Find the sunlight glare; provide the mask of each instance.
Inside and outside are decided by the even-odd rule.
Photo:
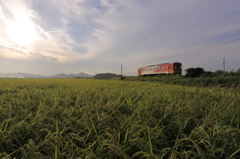
[[[20,45],[27,46],[31,44],[36,37],[36,35],[35,31],[34,26],[30,19],[27,18],[29,17],[23,16],[18,16],[15,21],[12,21],[8,23],[8,31],[7,31],[9,38],[15,42]]]

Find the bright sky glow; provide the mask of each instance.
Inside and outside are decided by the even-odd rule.
[[[82,72],[93,74],[103,72],[110,72],[119,74],[121,63],[123,66],[125,75],[137,75],[137,68],[141,67],[145,65],[178,61],[183,63],[184,69],[191,67],[202,67],[208,71],[214,71],[217,69],[222,69],[222,60],[225,56],[227,70],[236,70],[240,67],[239,63],[240,57],[240,40],[230,43],[192,53],[165,59],[167,57],[198,49],[239,38],[240,38],[240,0],[223,1],[215,0],[210,1],[206,0],[175,0],[171,1],[161,0],[63,0],[0,0],[0,73],[17,72],[35,73],[45,75],[51,75],[57,73],[77,73]]]
[[[33,25],[29,19],[28,19],[24,16],[17,16],[15,22],[8,22],[7,25],[7,33],[8,37],[18,44],[20,45],[27,46],[32,42],[33,42],[34,38],[36,34],[34,30]]]

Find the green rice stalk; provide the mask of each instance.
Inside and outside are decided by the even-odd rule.
[[[150,131],[148,127],[148,135],[149,147],[151,158],[153,155],[153,150],[151,138]]]
[[[240,152],[240,149],[239,149],[236,151],[232,154],[231,154],[230,158],[231,158],[236,154],[239,152]]]

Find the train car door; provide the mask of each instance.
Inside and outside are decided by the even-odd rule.
[[[169,65],[168,68],[168,74],[172,74],[172,65]]]

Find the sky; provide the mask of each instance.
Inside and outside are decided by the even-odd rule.
[[[223,58],[225,58],[225,67],[227,71],[236,70],[240,67],[240,40],[234,40],[240,38],[240,0],[234,0],[225,1],[215,0],[173,0],[169,1],[165,0],[0,0],[0,73],[14,73],[18,72],[39,74],[44,75],[51,75],[59,73],[63,73],[67,74],[84,72],[93,75],[97,73],[121,73],[121,63],[123,66],[123,75],[137,75],[137,69],[144,66],[163,63],[180,62],[183,64],[183,70],[192,67],[201,67],[208,71],[223,70]],[[213,45],[217,46],[206,49],[202,49]],[[216,45],[225,42],[229,42],[221,45]],[[191,51],[200,49],[199,51],[191,52]]]

